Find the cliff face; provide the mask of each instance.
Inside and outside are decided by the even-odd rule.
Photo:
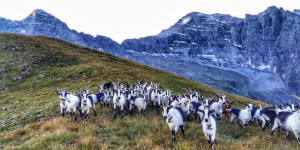
[[[275,102],[287,99],[289,94],[300,94],[299,56],[300,50],[300,17],[298,11],[290,12],[274,7],[270,7],[265,11],[257,15],[246,15],[245,19],[236,18],[231,16],[218,14],[210,15],[194,12],[182,18],[174,25],[168,29],[162,31],[159,35],[140,39],[126,40],[121,44],[124,49],[136,52],[146,52],[151,55],[164,54],[169,57],[174,57],[174,55],[185,62],[195,62],[197,65],[211,67],[220,69],[220,71],[210,75],[211,81],[204,81],[207,79],[195,80],[222,90],[267,101]],[[224,83],[222,78],[227,76],[228,70],[230,70],[245,77],[248,82],[235,82],[230,81],[230,77],[226,78],[226,82],[229,81],[233,84]],[[201,75],[211,74],[195,68],[194,72],[202,72]],[[240,85],[244,85],[245,89],[240,92]],[[195,76],[183,75],[190,78],[195,78]],[[174,71],[172,71],[179,74],[184,74]],[[212,85],[212,81],[217,83]]]

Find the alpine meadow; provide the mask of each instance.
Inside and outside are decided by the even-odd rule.
[[[191,120],[185,118],[185,138],[181,137],[180,130],[176,135],[177,143],[172,143],[172,135],[168,125],[162,114],[162,108],[157,115],[157,110],[148,103],[145,116],[138,113],[130,114],[125,108],[123,118],[118,115],[114,120],[114,108],[105,106],[100,109],[100,105],[96,102],[97,118],[91,112],[88,120],[80,118],[76,121],[68,115],[62,118],[60,110],[60,100],[56,93],[58,89],[67,87],[70,93],[75,91],[79,92],[85,88],[91,89],[91,93],[99,92],[98,85],[103,82],[120,82],[124,84],[128,82],[133,84],[139,82],[160,83],[160,89],[168,89],[175,94],[186,94],[187,88],[199,92],[202,97],[217,99],[217,93],[226,94],[226,101],[233,101],[232,108],[246,109],[245,103],[250,103],[257,107],[272,105],[259,101],[234,95],[213,89],[175,74],[154,68],[92,49],[72,44],[58,39],[41,36],[28,36],[1,32],[0,37],[0,108],[0,149],[128,149],[211,149],[204,135],[201,124],[191,115]],[[222,119],[217,121],[217,127],[215,145],[215,149],[240,149],[244,150],[251,149],[299,149],[298,141],[291,131],[291,141],[285,139],[286,132],[279,130],[270,135],[271,129],[262,130],[258,123],[250,124],[245,128],[241,128],[236,122],[230,123],[230,118],[223,115]],[[76,115],[80,116],[78,110]]]

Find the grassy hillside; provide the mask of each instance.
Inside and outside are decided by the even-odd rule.
[[[171,73],[163,71],[110,55],[55,39],[44,37],[31,37],[12,34],[0,34],[0,139],[0,149],[76,149],[163,149],[170,148],[171,134],[161,115],[157,116],[153,110],[148,106],[146,118],[138,115],[130,116],[125,113],[125,118],[113,120],[113,112],[111,108],[104,108],[98,112],[98,117],[91,116],[90,121],[73,121],[69,118],[61,118],[59,112],[59,100],[55,93],[56,88],[68,87],[71,92],[86,87],[91,88],[93,93],[98,91],[96,85],[103,81],[115,81],[119,80],[134,82],[138,80],[160,82],[162,87],[171,89],[173,93],[177,92],[181,93],[184,86],[200,91],[201,95],[208,97],[215,97],[215,93],[220,92]],[[241,130],[237,125],[229,126],[229,120],[226,118],[219,124],[216,149],[278,149],[299,148],[294,138],[292,142],[285,141],[283,132],[278,136],[269,136],[267,131],[263,132],[258,126],[251,126],[245,130]],[[209,148],[198,122],[186,122],[186,139],[182,139],[179,131],[177,135],[178,144],[174,148],[181,149]],[[254,100],[227,94],[227,98],[236,101],[234,107],[245,107],[243,103],[248,102],[265,104]]]

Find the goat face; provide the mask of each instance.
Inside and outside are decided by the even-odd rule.
[[[205,107],[203,111],[204,115],[204,118],[203,118],[205,122],[208,122],[211,116],[211,114],[215,111],[213,110],[209,110],[209,106],[203,106]]]
[[[57,93],[59,95],[60,101],[64,103],[66,100],[67,94],[69,94],[65,91],[61,91]]]
[[[249,103],[245,103],[247,111],[248,110],[252,110],[253,108],[253,104]]]
[[[202,103],[203,106],[205,107],[209,107],[211,103],[211,100],[207,99],[204,99]]]
[[[82,100],[83,104],[83,105],[87,105],[88,94],[84,92],[82,94],[82,98],[83,102]]]
[[[117,101],[119,101],[121,97],[121,92],[119,88],[117,91]]]
[[[292,112],[296,111],[296,107],[299,107],[295,105],[296,104],[290,103],[291,104],[287,103],[286,103],[289,108]]]
[[[166,120],[168,116],[167,113],[167,106],[163,106],[163,111],[162,112],[164,120],[165,118]]]

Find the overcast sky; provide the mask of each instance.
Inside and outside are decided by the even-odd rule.
[[[74,29],[80,32],[84,32],[93,35],[103,35],[111,38],[119,43],[126,39],[144,37],[144,36],[155,35],[164,29],[168,28],[175,23],[182,17],[191,12],[195,11],[210,14],[216,13],[227,14],[237,17],[244,18],[245,14],[257,14],[265,10],[267,7],[272,6],[282,7],[286,10],[300,9],[300,0],[1,0],[0,11],[0,17],[7,18],[13,20],[21,20],[28,16],[34,9],[42,9],[58,18],[67,24],[69,28]]]

